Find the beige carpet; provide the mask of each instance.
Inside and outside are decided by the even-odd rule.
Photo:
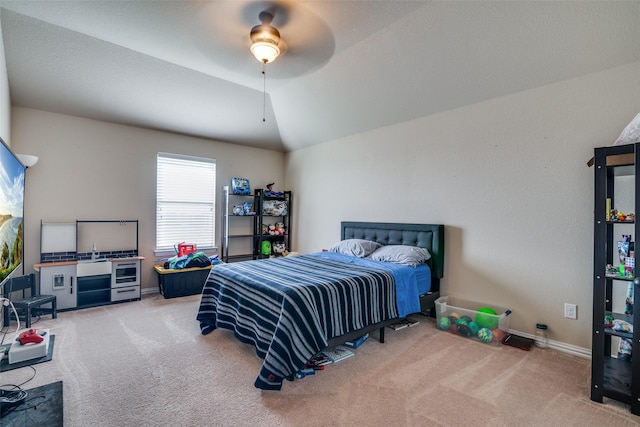
[[[144,297],[142,301],[61,313],[55,321],[46,315],[34,326],[48,329],[56,336],[53,361],[36,365],[37,376],[23,387],[30,388],[61,380],[64,384],[64,405],[65,425],[76,426],[474,426],[640,426],[640,418],[629,413],[627,406],[611,400],[601,404],[590,401],[590,361],[551,350],[534,349],[528,352],[509,347],[487,345],[437,330],[433,321],[419,315],[420,325],[398,331],[387,330],[385,345],[371,338],[356,351],[356,356],[330,366],[316,375],[284,384],[282,391],[261,392],[252,385],[261,364],[252,347],[239,343],[229,331],[218,330],[207,336],[201,336],[196,319],[199,296],[168,299],[155,295]],[[21,383],[33,375],[30,368],[3,372],[0,383]]]

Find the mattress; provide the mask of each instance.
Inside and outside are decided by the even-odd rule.
[[[264,362],[254,386],[263,389],[280,389],[283,379],[302,369],[312,356],[327,347],[329,340],[374,324],[399,317],[399,307],[403,307],[401,313],[420,311],[414,269],[391,266],[381,266],[379,262],[368,260],[354,260],[339,254],[320,253],[293,257],[260,260],[221,265],[212,269],[203,290],[198,316],[202,333],[206,334],[219,327],[232,330],[238,339],[255,346],[256,352]]]
[[[414,267],[388,262],[375,261],[370,259],[353,257],[333,252],[319,252],[308,255],[324,259],[329,259],[341,262],[347,264],[364,266],[384,270],[390,273],[394,276],[396,284],[396,303],[399,317],[405,317],[410,314],[417,313],[421,311],[419,296],[429,292],[431,285],[431,268],[426,264],[422,264],[418,267]]]

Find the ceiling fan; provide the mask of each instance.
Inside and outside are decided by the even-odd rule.
[[[282,1],[255,1],[239,0],[206,3],[200,12],[199,20],[202,33],[200,48],[217,64],[233,72],[246,76],[256,76],[256,60],[252,54],[251,47],[256,42],[251,40],[252,29],[257,30],[266,25],[276,30],[280,37],[277,48],[279,50],[276,61],[269,65],[269,79],[287,79],[297,77],[318,69],[328,62],[335,50],[335,41],[332,31],[321,18],[302,2]],[[268,62],[274,61],[269,58]]]

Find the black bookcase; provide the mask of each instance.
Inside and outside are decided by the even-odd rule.
[[[625,294],[629,284],[632,284],[635,297],[640,299],[639,287],[634,281],[638,271],[637,256],[629,257],[634,266],[633,272],[621,273],[618,267],[621,263],[619,257],[617,241],[621,240],[622,234],[632,234],[632,240],[636,240],[640,235],[640,227],[635,219],[617,220],[609,215],[610,209],[617,209],[616,200],[625,198],[634,210],[630,213],[638,214],[640,203],[640,176],[638,168],[640,164],[640,143],[628,145],[596,148],[593,161],[595,182],[594,201],[594,265],[593,298],[592,364],[591,399],[601,403],[605,397],[629,404],[632,414],[640,415],[640,313],[633,309],[633,314],[625,314],[625,310],[620,310],[620,295]],[[630,358],[617,357],[617,343],[620,338],[630,339],[634,348],[634,355]],[[625,321],[633,326],[633,332],[614,330],[612,320]]]
[[[287,251],[291,251],[291,229],[292,207],[292,191],[284,191],[281,196],[272,196],[266,191],[262,189],[258,189],[254,191],[257,204],[256,217],[254,223],[254,258],[258,259],[273,256],[279,256],[273,248],[276,244],[281,243]],[[269,234],[268,228],[270,225],[274,226],[281,223],[284,227],[284,234]],[[271,247],[271,254],[265,254],[263,251],[263,243]]]

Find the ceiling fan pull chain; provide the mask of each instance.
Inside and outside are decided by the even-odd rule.
[[[263,122],[265,122],[266,110],[266,70],[265,72],[266,66],[266,62],[263,62],[263,68],[262,72],[263,76]]]

